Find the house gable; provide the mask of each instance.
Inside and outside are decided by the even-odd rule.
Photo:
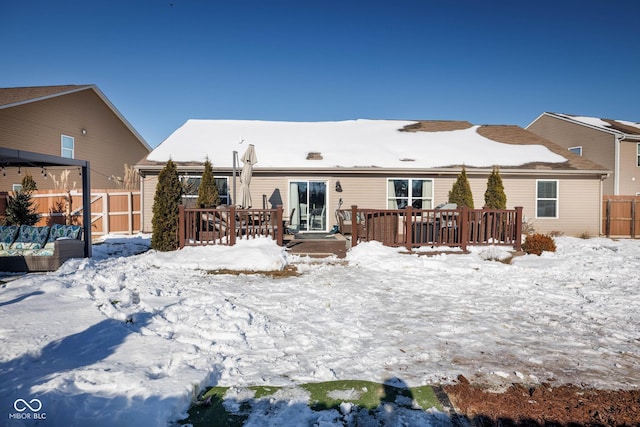
[[[557,144],[566,150],[577,149],[581,151],[581,158],[590,160],[601,164],[611,171],[610,175],[604,182],[604,193],[613,195],[618,194],[627,194],[634,195],[640,191],[640,169],[638,163],[638,157],[640,148],[640,123],[609,119],[545,112],[528,125],[527,129]]]
[[[73,143],[73,158],[91,161],[92,182],[95,188],[116,188],[117,184],[108,178],[124,176],[124,163],[132,166],[149,153],[150,147],[144,140],[122,116],[95,85],[75,86],[77,85],[28,88],[16,88],[0,89],[0,127],[3,131],[0,135],[0,146],[56,156],[62,155],[62,139],[66,138]],[[9,170],[3,182],[4,189],[11,189],[12,184],[21,182],[21,176]],[[40,189],[53,188],[52,179],[43,179],[37,184]],[[49,168],[47,176],[60,175],[63,169]],[[70,185],[80,182],[76,175],[72,174],[76,179],[70,178]],[[33,176],[40,175],[40,170],[30,172]]]

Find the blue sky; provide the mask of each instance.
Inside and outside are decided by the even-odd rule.
[[[640,121],[640,0],[540,0],[534,1],[448,0],[326,0],[322,1],[260,0],[199,1],[195,0],[4,0],[0,1],[1,87],[71,84],[96,84],[150,144],[155,147],[189,118],[309,121],[359,119],[430,119],[467,120],[476,124],[515,124],[524,127],[544,111]]]

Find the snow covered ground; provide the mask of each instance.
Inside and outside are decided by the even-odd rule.
[[[108,237],[103,244],[94,246],[94,259],[70,260],[55,273],[5,276],[0,287],[0,420],[11,425],[38,425],[32,417],[46,415],[46,425],[162,425],[184,417],[193,396],[206,386],[290,385],[339,379],[356,379],[380,382],[397,377],[410,386],[452,382],[459,374],[495,386],[517,382],[573,383],[612,389],[637,387],[640,382],[640,279],[640,241],[557,237],[558,252],[516,257],[510,265],[491,260],[505,255],[504,249],[472,247],[472,253],[428,256],[408,255],[373,242],[356,246],[342,263],[335,259],[318,262],[289,255],[268,239],[241,241],[234,247],[189,248],[171,253],[146,252],[150,236]],[[287,406],[260,415],[261,423],[274,425],[283,420],[310,419],[305,405]],[[301,275],[277,279],[258,274],[207,274],[206,270],[222,268],[245,270],[277,270],[294,263]]]

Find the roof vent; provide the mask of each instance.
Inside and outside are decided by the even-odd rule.
[[[306,159],[309,160],[323,160],[322,154],[319,152],[309,152],[307,155]]]
[[[415,160],[416,159],[408,158],[404,158],[400,159],[400,161],[405,162],[414,162]]]

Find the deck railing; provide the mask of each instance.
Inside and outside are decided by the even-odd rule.
[[[463,251],[470,245],[499,245],[512,246],[517,250],[521,250],[522,224],[522,207],[517,207],[512,210],[482,209],[471,209],[464,207],[457,209],[435,209],[425,210],[412,208],[379,210],[373,209],[361,209],[356,206],[351,206],[350,218],[355,219],[351,228],[352,236],[352,247],[361,242],[375,240],[389,246],[412,248],[423,246],[439,246],[460,247]]]
[[[351,246],[355,246],[360,242],[377,240],[388,246],[405,247],[409,250],[422,246],[438,246],[459,247],[465,251],[469,245],[496,245],[513,246],[517,251],[521,250],[523,207],[517,207],[513,210],[483,209],[432,209],[426,210],[409,207],[402,209],[361,209],[354,205],[350,210],[350,218],[355,219],[351,228]],[[179,244],[181,248],[185,246],[199,246],[216,244],[234,245],[238,239],[262,236],[271,236],[279,245],[283,245],[284,233],[283,209],[280,205],[274,209],[238,209],[234,207],[202,208],[186,208],[181,205],[179,217]]]
[[[281,206],[271,209],[238,209],[233,206],[213,208],[186,208],[180,205],[179,212],[179,248],[186,246],[198,246],[218,244],[233,246],[237,239],[264,236],[271,236],[279,245],[283,245],[283,211]]]

